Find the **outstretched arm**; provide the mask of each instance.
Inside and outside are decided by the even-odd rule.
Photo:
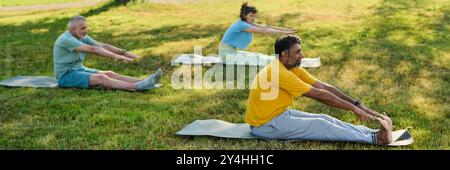
[[[311,90],[303,94],[303,95],[313,99],[327,105],[338,108],[352,111],[360,120],[375,120],[375,117],[366,113],[366,112],[357,107],[351,103],[342,99],[328,91],[325,90],[312,87]]]
[[[93,45],[96,46],[100,47],[102,48],[113,53],[120,55],[126,56],[126,57],[134,59],[134,58],[138,58],[140,57],[136,55],[129,52],[125,50],[114,46],[106,43],[97,42]]]
[[[248,28],[244,30],[244,31],[248,32],[264,34],[274,35],[275,34],[291,34],[296,32],[294,31],[277,30],[276,29],[268,28],[262,28],[254,26],[252,26]]]
[[[296,32],[296,30],[287,28],[278,27],[266,25],[256,24],[258,23],[254,23],[252,24],[256,27],[263,28],[268,28],[276,30],[285,31],[293,31],[294,34]]]
[[[346,101],[350,103],[355,103],[355,100],[350,97],[335,87],[329,84],[321,82],[322,81],[318,81],[312,85],[316,88],[328,91],[341,99]],[[358,107],[364,111],[374,116],[380,116],[381,114],[367,107],[362,104],[361,103]]]
[[[123,55],[116,54],[97,46],[93,46],[84,44],[76,48],[75,51],[79,52],[92,53],[100,56],[112,58],[118,60],[120,60],[124,62],[132,61],[133,59],[127,57]]]

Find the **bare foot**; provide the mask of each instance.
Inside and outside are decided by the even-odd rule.
[[[381,126],[380,130],[377,134],[377,138],[378,142],[377,143],[381,145],[386,145],[392,143],[392,122],[390,118],[385,115],[380,115],[381,118],[377,118]]]
[[[388,122],[388,124],[391,129],[392,132],[393,128],[393,124],[392,121],[387,115],[384,111],[382,116],[381,114],[381,117]]]

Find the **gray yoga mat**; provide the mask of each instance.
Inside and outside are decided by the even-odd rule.
[[[57,88],[58,84],[56,78],[52,77],[44,76],[16,76],[11,78],[0,81],[0,85],[4,86],[13,87],[26,87],[45,88]],[[149,88],[149,89],[158,88],[162,86],[164,84],[156,84],[153,88]]]
[[[249,125],[245,123],[232,123],[220,120],[214,119],[207,120],[197,120],[189,124],[175,134],[185,136],[210,136],[222,138],[228,138],[249,139],[259,139],[260,137],[255,136],[251,134],[251,130]],[[389,144],[391,146],[402,146],[409,145],[413,143],[413,139],[407,129],[393,131],[393,143]]]
[[[204,56],[193,54],[182,54],[176,57],[172,62],[172,66],[175,66],[181,64],[196,65],[200,65],[207,64],[205,65],[219,64],[223,64],[222,60],[218,57],[208,56]],[[320,61],[320,57],[315,57],[317,58],[303,58],[300,67],[320,67],[321,63]],[[238,65],[257,66],[264,66],[271,62],[265,63],[258,63],[258,58],[256,57],[247,57],[248,60],[244,61],[241,63],[238,62],[231,64],[228,63],[227,65]],[[267,61],[263,59],[262,59],[259,61]]]
[[[58,86],[58,84],[56,78],[52,77],[44,76],[16,76],[11,78],[0,81],[0,85],[12,87],[32,87],[51,88],[57,88]]]

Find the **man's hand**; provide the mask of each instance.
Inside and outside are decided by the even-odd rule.
[[[133,58],[129,58],[125,56],[120,55],[116,55],[114,59],[117,61],[118,60],[122,62],[127,63],[133,61]]]
[[[382,116],[381,114],[365,106],[361,104],[359,107],[361,109],[371,115],[376,116],[374,117],[378,117]]]
[[[134,59],[139,58],[141,57],[137,55],[129,52],[128,51],[125,55],[125,57],[129,58],[130,59]]]
[[[127,63],[133,61],[133,59],[125,57],[124,59],[121,59],[122,62]]]
[[[364,121],[375,120],[377,119],[373,116],[360,109],[357,107],[356,107],[352,110],[353,112],[357,117],[359,120]]]

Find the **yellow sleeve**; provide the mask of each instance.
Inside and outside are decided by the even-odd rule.
[[[280,88],[285,90],[289,93],[295,97],[301,96],[303,94],[309,91],[311,91],[310,90],[312,86],[301,79],[291,72],[287,70],[283,69],[280,69],[280,71],[279,84]]]
[[[315,77],[314,77],[308,72],[303,68],[299,67],[297,68],[295,68],[291,70],[296,76],[302,80],[310,85],[312,85],[318,81]]]

